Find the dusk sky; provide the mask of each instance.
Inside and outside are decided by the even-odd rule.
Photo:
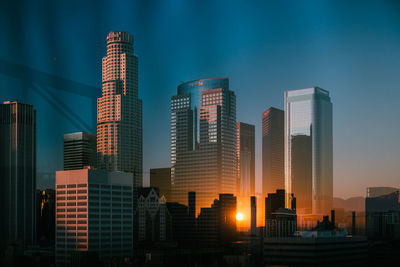
[[[334,197],[365,196],[366,186],[400,186],[400,1],[221,1],[160,0],[156,1],[92,1],[85,3],[78,1],[9,1],[0,8],[0,101],[15,100],[33,104],[37,112],[37,165],[39,173],[50,173],[63,168],[63,133],[89,130],[78,127],[50,104],[37,90],[47,89],[40,85],[33,91],[31,85],[2,73],[8,62],[20,64],[39,71],[98,88],[98,96],[101,96],[101,60],[106,52],[106,36],[111,31],[126,31],[133,34],[135,54],[139,57],[139,97],[143,99],[144,175],[148,185],[149,168],[170,167],[170,99],[181,82],[203,78],[230,77],[230,88],[237,95],[237,120],[256,125],[256,192],[261,190],[261,116],[263,111],[272,106],[283,109],[284,90],[318,86],[329,91],[333,105]],[[46,88],[95,131],[95,124],[91,117],[96,111],[88,98],[54,88]],[[38,179],[38,186],[49,186],[51,181]]]

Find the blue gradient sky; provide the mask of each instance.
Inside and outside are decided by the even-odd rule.
[[[259,188],[261,172],[261,113],[271,106],[283,108],[283,90],[319,86],[330,91],[334,112],[334,195],[341,197],[364,195],[367,186],[400,186],[400,104],[400,2],[394,1],[165,1],[154,1],[100,1],[96,4],[77,1],[30,1],[10,3],[0,9],[0,59],[25,65],[35,69],[93,86],[101,87],[101,59],[105,54],[105,37],[110,30],[121,30],[133,33],[135,40],[135,52],[139,58],[139,95],[143,100],[144,130],[144,170],[147,178],[149,168],[170,166],[170,99],[180,82],[202,78],[229,76],[231,88],[237,95],[237,120],[256,125],[256,172]],[[62,139],[64,133],[80,130],[68,121],[39,95],[21,82],[0,73],[0,101],[17,99],[34,104],[38,112],[38,171],[47,172],[62,169]],[[90,124],[93,110],[88,99],[61,91],[55,91],[66,104]],[[50,181],[38,180],[39,185],[45,185]]]

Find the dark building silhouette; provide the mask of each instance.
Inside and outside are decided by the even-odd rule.
[[[83,132],[76,132],[74,133],[69,133],[64,135],[64,170],[69,170],[82,169],[87,166],[97,167],[97,155],[96,138],[96,134],[94,134]]]
[[[170,217],[169,213],[167,209],[166,200],[164,196],[159,197],[159,191],[155,188],[150,187],[146,188],[137,188],[137,197],[134,215],[134,246],[145,246],[150,244],[153,242],[161,242],[171,240]]]
[[[367,196],[365,200],[366,206],[366,233],[369,238],[380,239],[400,239],[400,190],[396,188],[384,187],[375,187],[373,188],[367,188]]]
[[[171,187],[171,168],[153,168],[155,169],[150,169],[150,187],[158,187],[159,189],[160,195],[164,195],[167,201],[171,200],[170,199]]]
[[[188,200],[189,206],[184,205],[176,202],[167,202],[166,205],[168,212],[168,221],[170,225],[171,234],[170,237],[170,241],[177,242],[179,246],[192,246],[196,244],[196,235],[195,200],[195,192],[188,192]]]
[[[197,220],[198,238],[202,246],[206,246],[213,247],[226,244],[233,241],[236,237],[236,197],[231,194],[220,194],[219,199],[215,199],[214,202],[210,208],[202,208]]]
[[[272,107],[263,112],[262,117],[262,192],[265,197],[268,193],[272,193],[278,189],[285,188],[284,177],[284,114],[283,110]]]
[[[250,232],[252,236],[255,236],[257,233],[257,209],[256,198],[255,196],[251,196],[250,201],[251,214],[250,225]]]
[[[37,206],[36,211],[37,241],[39,245],[44,246],[48,246],[56,244],[55,243],[55,191],[54,189],[48,189],[44,190],[36,190],[36,202]]]
[[[266,219],[271,218],[271,214],[280,208],[285,208],[285,190],[281,189],[279,189],[275,191],[277,192],[275,193],[269,193],[267,198],[266,196],[265,201],[265,217]],[[296,199],[292,193],[291,195],[291,208],[292,210],[296,210]]]
[[[34,244],[36,240],[35,196],[36,188],[36,111],[32,105],[7,101],[0,105],[0,215],[0,250],[4,249],[8,242],[17,242],[21,243],[25,246]]]
[[[171,233],[172,231],[171,240],[176,242],[181,246],[185,245],[186,246],[195,244],[195,222],[190,216],[188,211],[189,211],[188,207],[182,204],[175,202],[167,202],[166,205],[170,216],[171,226]]]
[[[280,208],[271,213],[271,218],[266,220],[265,235],[267,237],[288,237],[293,236],[297,228],[297,218],[296,211],[294,210],[284,208]]]
[[[240,196],[247,197],[255,194],[255,126],[241,122],[236,122],[237,134],[237,195]]]
[[[276,190],[276,193],[269,193],[267,198],[265,198],[265,235],[268,237],[276,236],[275,237],[289,236],[293,235],[297,228],[296,203],[296,199],[292,193],[291,196],[291,209],[285,209],[285,190],[279,189],[281,190]]]
[[[368,266],[368,249],[369,245],[366,237],[353,237],[348,235],[347,232],[336,228],[333,220],[329,221],[329,216],[323,216],[322,220],[317,222],[317,226],[310,231],[297,231],[295,236],[285,235],[279,235],[265,236],[263,241],[264,265],[306,266]],[[286,229],[280,226],[276,231],[279,232]],[[277,215],[283,210],[292,211],[287,209],[278,209]],[[335,217],[333,210],[331,216]]]
[[[189,215],[194,221],[196,217],[196,192],[188,192],[188,196],[189,210]]]

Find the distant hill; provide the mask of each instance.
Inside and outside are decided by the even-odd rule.
[[[351,211],[365,211],[365,198],[360,196],[358,197],[354,197],[347,199],[338,198],[334,197],[333,200],[333,207],[336,208],[343,208],[344,210]]]

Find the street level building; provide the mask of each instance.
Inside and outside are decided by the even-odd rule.
[[[115,257],[120,259],[127,258],[132,258],[133,238],[133,184],[134,178],[132,173],[116,172],[110,172],[102,170],[83,169],[79,170],[56,171],[56,264],[70,264],[77,253],[89,253],[94,254],[101,260]]]

